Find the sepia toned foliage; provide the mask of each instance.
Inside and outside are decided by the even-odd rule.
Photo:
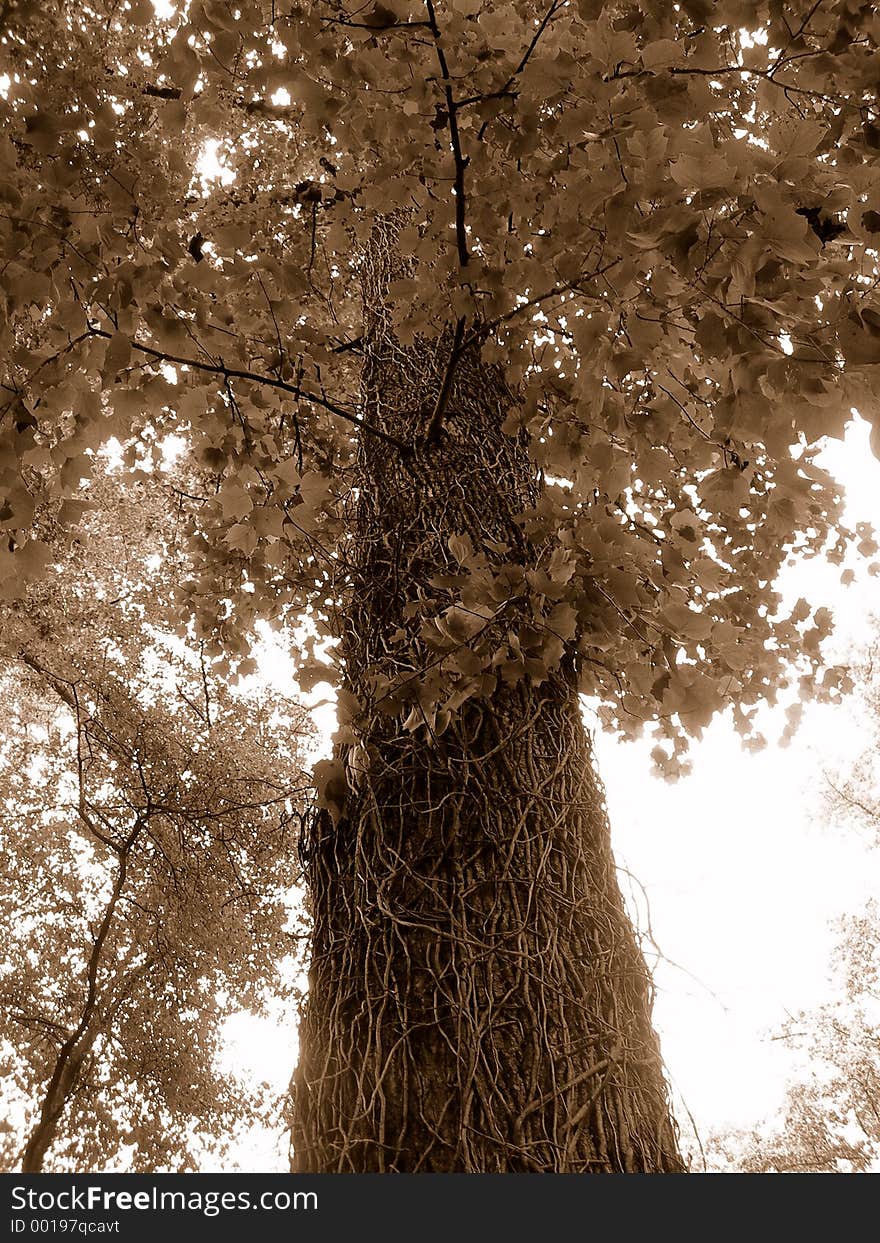
[[[818,600],[783,609],[773,580],[791,556],[875,554],[872,531],[845,529],[837,484],[815,461],[824,437],[840,435],[853,407],[876,421],[875,372],[880,361],[877,15],[857,0],[747,4],[502,0],[275,3],[6,5],[0,239],[4,262],[0,586],[13,601],[52,571],[53,550],[32,522],[36,506],[57,503],[60,523],[75,529],[97,446],[116,435],[135,474],[173,433],[198,463],[200,483],[184,500],[193,568],[173,593],[182,628],[193,625],[218,673],[241,667],[256,620],[308,619],[299,684],[337,683],[339,722],[334,754],[314,772],[321,813],[309,823],[302,845],[314,906],[313,968],[295,1105],[294,1162],[305,1170],[680,1170],[651,1016],[649,982],[613,876],[604,805],[579,717],[579,693],[597,698],[603,723],[625,737],[653,730],[655,766],[670,777],[683,770],[688,741],[728,710],[749,745],[761,746],[754,713],[779,694],[835,700],[850,685],[846,671],[822,658],[833,618]]]
[[[880,1168],[880,910],[872,898],[861,912],[841,918],[832,962],[834,993],[829,1002],[793,1016],[773,1037],[793,1052],[799,1069],[788,1088],[781,1113],[751,1133],[738,1132],[713,1138],[713,1146],[731,1168],[748,1172],[873,1172]],[[880,846],[880,669],[876,642],[852,661],[851,672],[857,688],[849,707],[859,727],[862,749],[851,757],[844,773],[825,774],[825,816],[830,830],[856,832],[872,847]]]
[[[758,1129],[713,1137],[712,1148],[727,1168],[742,1172],[849,1173],[876,1171],[880,1168],[880,967],[877,948],[880,937],[880,910],[873,900],[860,915],[842,919],[840,941],[834,957],[840,996],[818,1008],[795,1015],[776,1037],[797,1055],[800,1070],[788,1088],[780,1114]]]
[[[110,431],[148,420],[188,428],[221,486],[199,514],[211,570],[226,587],[256,586],[242,604],[259,613],[334,597],[345,584],[346,509],[359,418],[386,449],[408,459],[427,433],[454,435],[448,392],[388,442],[383,412],[361,410],[357,387],[362,331],[359,249],[369,246],[377,218],[399,216],[401,264],[385,294],[385,317],[401,345],[423,337],[441,382],[469,349],[499,364],[516,397],[505,431],[526,430],[536,466],[551,478],[523,520],[538,560],[519,580],[501,551],[454,543],[444,585],[421,603],[418,632],[439,654],[468,638],[474,672],[439,659],[437,687],[377,687],[432,714],[504,674],[538,681],[575,646],[582,689],[608,698],[610,719],[626,733],[648,719],[673,741],[733,701],[739,714],[771,692],[792,659],[814,673],[829,619],[811,608],[778,618],[772,578],[791,550],[818,551],[838,525],[835,485],[812,461],[820,437],[840,433],[854,403],[872,418],[871,374],[880,357],[873,261],[876,233],[875,19],[866,5],[730,5],[707,26],[708,6],[504,3],[382,6],[353,15],[337,2],[277,10],[197,3],[161,21],[142,0],[107,11],[59,4],[8,7],[4,51],[7,88],[4,152],[7,322],[8,530],[27,530],[35,491],[75,492],[90,449]],[[481,605],[487,619],[512,598],[536,633],[512,648],[500,618],[474,641],[451,609]],[[37,573],[47,557],[38,540],[22,541],[16,568]],[[200,180],[197,162],[211,142],[227,175]]]
[[[0,970],[0,1040],[7,1122],[3,1138],[4,1168],[194,1170],[207,1158],[218,1161],[239,1132],[274,1121],[279,1104],[218,1069],[225,1019],[243,1009],[262,1013],[269,997],[290,996],[290,963],[300,951],[290,920],[290,893],[299,876],[295,829],[304,794],[295,751],[303,725],[295,707],[268,693],[244,695],[217,678],[197,652],[157,628],[162,599],[182,562],[172,545],[161,492],[154,483],[128,484],[105,474],[90,488],[91,509],[71,547],[54,544],[51,579],[3,607],[0,681],[4,726],[0,755],[0,915],[5,962]]]
[[[851,710],[859,728],[860,748],[842,774],[825,774],[825,795],[826,813],[829,821],[843,823],[859,831],[869,843],[880,846],[880,767],[877,760],[880,755],[880,645],[875,641],[851,663],[851,675],[857,689],[851,701]],[[877,629],[877,618],[872,618],[871,623],[875,634]]]

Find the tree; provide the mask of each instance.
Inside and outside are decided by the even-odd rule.
[[[843,823],[854,829],[873,845],[880,846],[880,761],[880,643],[876,640],[852,660],[851,675],[855,685],[855,693],[850,705],[853,716],[858,725],[861,751],[852,757],[844,773],[833,776],[825,774],[825,813],[830,823]],[[878,632],[877,618],[872,618],[873,632]]]
[[[291,989],[280,971],[297,945],[289,921],[288,893],[298,877],[294,816],[303,794],[296,759],[298,711],[269,695],[246,697],[215,678],[204,660],[151,625],[168,578],[182,561],[167,544],[159,558],[162,512],[156,485],[128,485],[104,476],[89,491],[93,510],[73,547],[53,546],[53,578],[2,609],[3,659],[0,681],[5,727],[0,753],[0,797],[4,811],[0,840],[0,919],[7,959],[0,979],[0,1024],[8,1116],[22,1121],[4,1134],[5,1168],[20,1160],[22,1170],[99,1168],[195,1169],[206,1150],[220,1155],[238,1130],[269,1121],[274,1104],[217,1069],[226,1017],[245,1008],[262,1012],[269,992],[281,997]]]
[[[848,683],[821,655],[832,616],[814,601],[783,611],[772,581],[791,554],[842,557],[849,542],[834,481],[814,461],[823,436],[840,434],[854,404],[872,418],[871,377],[880,357],[880,310],[875,289],[877,203],[876,21],[868,4],[547,0],[399,0],[363,5],[195,2],[161,17],[146,0],[124,4],[7,6],[3,52],[9,82],[4,113],[5,481],[10,545],[0,575],[41,573],[51,557],[28,530],[31,500],[43,491],[75,504],[91,451],[108,433],[130,440],[130,460],[171,431],[188,442],[208,481],[189,504],[195,571],[177,593],[220,661],[240,659],[255,618],[308,618],[301,680],[337,678],[339,723],[334,756],[316,769],[320,808],[302,842],[314,918],[312,965],[296,1086],[293,1165],[301,1171],[669,1171],[682,1169],[650,1013],[650,982],[616,884],[604,804],[578,708],[580,692],[600,699],[605,724],[627,736],[654,728],[656,764],[671,776],[711,716],[728,708],[752,746],[756,707],[787,687],[833,699]]]
[[[746,1172],[861,1172],[877,1168],[880,1161],[880,998],[880,906],[872,898],[860,913],[847,915],[839,921],[839,936],[832,958],[835,989],[830,1001],[795,1015],[773,1036],[797,1057],[797,1067],[778,1115],[750,1132],[736,1132],[714,1138],[713,1145],[731,1165]],[[856,689],[848,707],[859,728],[863,749],[849,759],[845,772],[834,777],[824,774],[825,816],[833,831],[857,831],[873,846],[880,845],[880,666],[876,641],[853,659],[851,670]]]
[[[727,1164],[743,1172],[863,1172],[877,1168],[880,1161],[880,1036],[880,964],[876,953],[880,934],[880,910],[873,900],[860,915],[841,920],[841,938],[835,956],[841,984],[838,997],[811,1011],[795,1015],[775,1037],[798,1054],[802,1069],[794,1076],[778,1116],[749,1132],[737,1132],[715,1138],[712,1145],[723,1154]]]

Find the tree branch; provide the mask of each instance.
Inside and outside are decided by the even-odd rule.
[[[447,107],[449,133],[455,168],[454,180],[456,241],[460,267],[467,267],[470,258],[467,240],[465,187],[464,180],[469,158],[463,154],[457,116],[458,105],[453,95],[448,65],[441,41],[441,33],[437,24],[432,0],[425,0],[431,33],[433,37],[442,79]]]
[[[112,925],[114,914],[127,878],[128,855],[142,826],[138,823],[128,838],[124,850],[120,853],[117,874],[89,956],[86,975],[87,994],[78,1024],[59,1049],[50,1079],[45,1091],[39,1119],[26,1144],[22,1159],[22,1173],[40,1172],[48,1148],[54,1139],[58,1123],[74,1089],[81,1064],[97,1036],[97,1029],[89,1031],[98,1003],[98,973],[104,946]]]
[[[444,376],[439,393],[424,436],[424,444],[431,444],[438,436],[442,426],[445,411],[451,391],[455,370],[461,354],[461,348],[466,321],[466,316],[461,316],[456,323],[452,345]]]
[[[240,379],[274,388],[324,408],[372,435],[397,448],[401,453],[408,454],[410,449],[401,441],[320,395],[296,385],[289,384],[279,379],[244,369],[227,367],[222,362],[218,364],[208,363],[193,358],[174,355],[131,339],[131,348],[163,362],[222,376],[224,380]],[[90,335],[110,339],[114,335],[92,325]]]
[[[510,88],[518,76],[524,71],[542,36],[547,26],[557,11],[563,7],[564,0],[554,0],[545,14],[516,68],[500,90],[491,94],[485,98],[501,97],[511,94]],[[482,139],[489,122],[485,119],[478,132],[478,141]]]
[[[482,321],[473,329],[464,343],[463,349],[467,349],[471,344],[484,339],[502,325],[513,320],[521,314],[538,307],[551,298],[572,290],[578,290],[583,282],[598,278],[622,262],[619,257],[590,272],[581,274],[575,280],[558,283],[543,293],[521,302],[509,311],[492,320]]]

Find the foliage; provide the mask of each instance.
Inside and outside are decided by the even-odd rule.
[[[880,643],[875,642],[852,663],[851,672],[856,690],[849,707],[858,726],[861,748],[851,759],[844,774],[826,778],[826,814],[831,822],[842,822],[860,831],[869,842],[880,846],[880,698]],[[877,618],[872,618],[873,631],[877,633]]]
[[[713,1144],[729,1164],[744,1171],[857,1172],[880,1168],[880,959],[880,905],[872,899],[860,913],[842,918],[833,961],[836,987],[833,999],[816,1008],[793,1016],[773,1038],[782,1041],[795,1057],[798,1066],[778,1116],[748,1133],[741,1132],[715,1137]],[[844,774],[826,779],[825,817],[835,831],[856,830],[872,845],[880,845],[880,651],[876,642],[851,665],[857,689],[850,706],[862,737],[862,751],[851,758]]]
[[[842,986],[838,999],[793,1017],[777,1037],[796,1053],[801,1070],[788,1088],[779,1116],[749,1132],[737,1132],[713,1138],[712,1146],[728,1166],[744,1172],[863,1172],[880,1168],[880,960],[876,949],[880,940],[880,907],[872,900],[861,915],[841,920],[841,939],[835,956]]]
[[[238,1131],[273,1121],[278,1103],[218,1069],[225,1019],[243,1008],[262,1013],[270,996],[290,999],[290,958],[299,955],[288,895],[298,876],[295,826],[303,795],[296,754],[303,723],[295,707],[269,692],[244,694],[215,676],[202,654],[159,628],[163,602],[182,562],[161,490],[150,480],[124,485],[112,474],[96,478],[79,538],[66,548],[55,532],[51,577],[3,608],[0,683],[5,727],[0,752],[0,918],[6,959],[0,974],[0,1047],[10,1127],[3,1136],[3,1167],[12,1168],[25,1147],[25,1169],[53,1168],[195,1169],[208,1151],[218,1161]],[[40,533],[51,539],[51,521],[43,514]]]
[[[813,459],[824,435],[840,435],[854,405],[874,420],[872,388],[880,354],[875,242],[880,227],[877,15],[856,0],[759,4],[508,0],[394,0],[370,6],[195,2],[160,17],[147,0],[81,5],[6,5],[2,219],[4,334],[3,582],[45,572],[52,554],[30,529],[34,503],[63,497],[63,521],[73,523],[90,453],[107,434],[139,435],[151,450],[165,428],[188,436],[210,481],[190,512],[200,570],[180,593],[222,647],[241,646],[253,618],[309,609],[321,636],[338,637],[348,581],[346,556],[357,436],[380,440],[406,464],[422,440],[442,441],[453,372],[469,349],[500,365],[518,397],[506,427],[525,431],[546,485],[521,522],[542,553],[533,567],[449,532],[456,568],[423,597],[413,620],[434,663],[372,689],[388,710],[436,725],[505,679],[541,683],[569,651],[577,654],[581,689],[602,699],[605,721],[630,735],[650,721],[662,741],[654,758],[667,773],[713,715],[730,704],[742,733],[752,736],[754,709],[797,673],[801,695],[836,696],[847,684],[844,670],[824,667],[820,647],[833,622],[828,610],[802,600],[785,614],[772,581],[791,553],[843,555],[838,489]],[[445,376],[436,404],[400,437],[359,400],[360,264],[377,220],[397,220],[401,261],[385,311],[401,344],[421,340]],[[209,147],[221,170],[197,172]],[[876,551],[871,531],[858,531],[860,550]],[[233,627],[217,602],[236,600]]]

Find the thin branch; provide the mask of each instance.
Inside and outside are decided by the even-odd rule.
[[[455,168],[454,180],[456,241],[460,267],[467,267],[470,257],[467,241],[465,185],[464,180],[469,158],[463,154],[457,116],[458,105],[452,93],[451,79],[432,0],[425,0],[429,19],[429,26],[433,37],[447,104],[448,125]]]
[[[545,14],[516,68],[499,91],[493,93],[484,98],[501,97],[514,94],[509,90],[517,77],[524,71],[542,36],[549,23],[558,10],[563,7],[565,0],[554,0]],[[478,132],[478,140],[482,140],[484,133],[490,121],[484,120]],[[468,103],[475,102],[469,98]]]
[[[50,1079],[45,1090],[39,1119],[26,1144],[22,1160],[22,1172],[40,1172],[46,1151],[54,1138],[59,1120],[70,1098],[82,1062],[97,1035],[97,1030],[89,1031],[98,1003],[98,973],[102,958],[104,946],[112,925],[114,914],[127,878],[128,855],[143,825],[136,824],[119,855],[117,874],[89,956],[86,974],[86,996],[80,1018],[76,1027],[59,1049]]]
[[[441,429],[445,412],[451,392],[455,370],[461,355],[461,348],[466,322],[466,316],[461,316],[456,323],[452,345],[444,376],[434,409],[431,415],[424,437],[425,444],[432,444],[437,437]]]
[[[340,354],[349,351],[359,352],[363,344],[363,334],[354,339],[344,341],[339,344],[332,347],[333,354]]]
[[[569,291],[580,291],[580,287],[583,282],[598,278],[622,262],[619,257],[595,270],[578,276],[575,281],[567,281],[556,284],[543,293],[523,301],[509,311],[491,320],[481,322],[473,329],[464,343],[463,350],[477,341],[483,340],[497,328],[511,321],[521,314],[537,307],[553,297]]]
[[[205,709],[204,714],[204,718],[208,728],[212,728],[211,707],[211,698],[208,677],[205,660],[204,651],[205,646],[202,641],[199,648],[200,667],[202,682]]]
[[[133,349],[163,362],[222,376],[226,380],[235,378],[271,387],[309,401],[324,408],[363,430],[395,447],[402,453],[407,454],[410,450],[402,441],[367,422],[358,416],[313,392],[273,377],[243,369],[227,367],[224,363],[212,364],[188,357],[178,356],[146,345],[132,339],[130,343]],[[114,335],[93,325],[90,329],[90,335],[110,339]]]

